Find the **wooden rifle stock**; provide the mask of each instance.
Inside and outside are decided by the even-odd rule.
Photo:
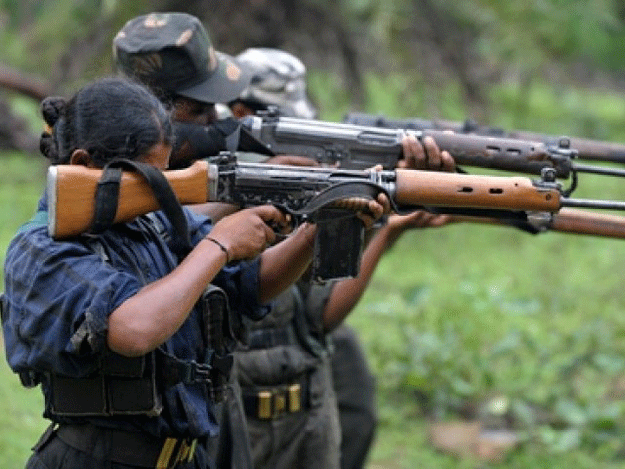
[[[253,168],[251,185],[238,187],[232,180],[228,188],[236,195],[240,190],[251,197],[245,200],[229,200],[227,195],[217,195],[217,187],[220,176],[218,166],[209,164],[204,160],[199,160],[187,169],[163,171],[181,204],[194,204],[206,202],[226,202],[242,205],[272,203],[274,190],[287,185],[294,186],[293,200],[298,198],[304,183],[321,190],[342,182],[359,182],[370,180],[380,188],[385,187],[398,207],[430,206],[498,209],[555,212],[560,208],[561,194],[556,188],[535,186],[530,179],[522,177],[487,176],[402,169],[370,173],[363,171],[348,172],[329,168],[299,168],[288,166],[243,164],[237,165],[242,169]],[[49,232],[52,237],[59,239],[77,235],[88,231],[92,225],[95,209],[95,197],[102,170],[76,165],[60,165],[50,167],[48,174]],[[159,205],[148,184],[138,175],[131,172],[124,172],[121,181],[115,223],[129,221],[138,216],[159,209]],[[308,194],[312,190],[303,191]]]
[[[617,215],[592,212],[585,210],[580,210],[568,208],[563,208],[558,212],[552,214],[551,219],[544,224],[537,227],[539,231],[546,230],[572,234],[589,235],[625,239],[625,217]],[[490,224],[507,225],[506,221],[501,219],[486,217],[458,216],[453,215],[449,217],[451,222],[466,222]]]
[[[530,210],[554,212],[560,209],[560,193],[555,189],[536,188],[529,178],[520,177],[479,176],[475,177],[455,173],[422,171],[399,169],[395,171],[397,175],[395,201],[400,206],[408,206],[413,205],[482,208],[517,210]]]
[[[78,165],[59,165],[49,167],[47,185],[49,209],[49,235],[58,239],[74,236],[88,231],[92,224],[95,208],[95,197],[97,186],[103,171]],[[136,173],[124,171],[121,180],[115,223],[130,220],[138,216],[159,209],[159,204],[148,184]],[[209,175],[207,161],[199,160],[186,169],[165,171],[166,177],[181,204],[203,203],[208,200]]]

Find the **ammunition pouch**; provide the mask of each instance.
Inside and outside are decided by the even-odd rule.
[[[247,417],[260,420],[276,419],[285,415],[310,409],[310,376],[306,373],[305,375],[284,385],[274,386],[264,386],[242,387],[242,396],[243,406]]]
[[[211,383],[210,392],[211,398],[218,403],[223,400],[225,387],[229,380],[233,362],[232,351],[236,348],[237,338],[242,332],[242,321],[236,319],[229,306],[227,297],[224,291],[215,285],[209,284],[200,299],[205,331],[206,335],[205,340],[208,351],[207,362],[210,368],[210,379]]]
[[[50,390],[50,410],[53,415],[62,416],[75,416],[158,415],[162,410],[162,404],[156,381],[156,351],[141,357],[125,357],[107,350],[102,358],[100,370],[88,377],[82,378],[65,377],[57,374],[49,374]]]

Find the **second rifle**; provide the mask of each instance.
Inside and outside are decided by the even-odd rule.
[[[537,175],[548,169],[558,179],[571,179],[570,193],[577,186],[577,173],[589,173],[625,177],[625,170],[605,166],[576,163],[577,150],[569,146],[563,140],[557,145],[543,143],[538,141],[460,133],[436,129],[424,129],[420,130],[369,126],[276,116],[270,114],[247,117],[242,123],[252,134],[276,154],[307,156],[321,164],[348,169],[363,169],[381,165],[386,169],[392,169],[403,156],[401,143],[404,136],[409,133],[421,140],[428,136],[433,138],[441,150],[447,150],[458,165]]]

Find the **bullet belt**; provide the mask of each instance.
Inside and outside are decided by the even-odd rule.
[[[242,397],[244,409],[248,417],[264,420],[275,419],[287,414],[295,413],[310,408],[310,396],[309,383],[310,379],[307,375],[305,378],[288,384],[275,386],[242,387]]]
[[[197,439],[189,439],[167,438],[163,440],[155,439],[143,433],[95,427],[89,424],[79,424],[75,425],[60,425],[55,432],[61,441],[78,450],[91,454],[95,457],[112,462],[147,468],[163,469],[176,468],[178,464],[182,464],[192,461],[198,441]]]

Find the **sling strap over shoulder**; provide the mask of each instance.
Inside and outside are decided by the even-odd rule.
[[[141,175],[150,186],[161,208],[173,226],[173,250],[183,258],[191,249],[191,242],[186,218],[181,205],[163,173],[158,169],[148,164],[122,158],[111,161],[104,166],[102,176],[99,182],[96,191],[95,211],[91,229],[91,233],[100,233],[112,225],[115,217],[119,199],[119,189],[123,169],[134,171]]]

